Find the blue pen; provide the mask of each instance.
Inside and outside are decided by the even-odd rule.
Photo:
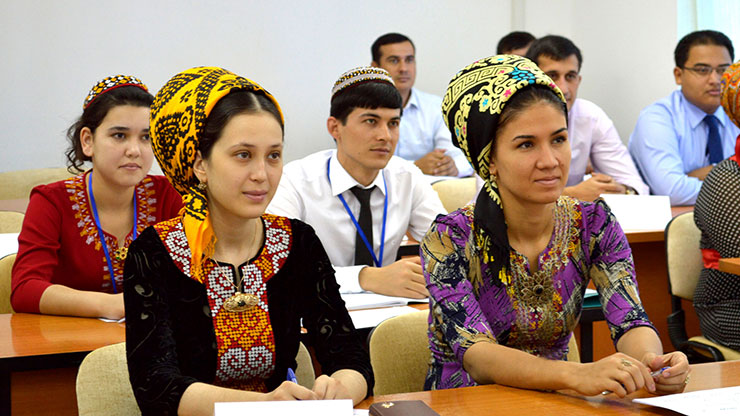
[[[657,370],[653,372],[651,372],[651,376],[654,377],[658,377],[666,370],[670,368],[668,367],[664,367],[659,370]]]
[[[297,384],[298,383],[294,372],[292,368],[288,368],[287,373],[287,381],[289,381]]]

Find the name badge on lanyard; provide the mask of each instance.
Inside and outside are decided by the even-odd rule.
[[[352,213],[344,197],[340,193],[338,196],[355,227],[366,247],[372,255],[373,261],[376,267],[382,267],[386,229],[386,225],[388,201],[388,196],[387,185],[385,177],[381,169],[381,175],[383,179],[385,192],[382,227],[379,256],[376,256],[371,243],[366,236],[355,217]],[[330,186],[331,185],[330,172],[330,165],[331,157],[327,162],[327,175]]]

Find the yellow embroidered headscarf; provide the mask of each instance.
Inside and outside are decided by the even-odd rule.
[[[208,116],[217,102],[231,92],[239,90],[244,90],[263,95],[274,103],[280,114],[282,124],[284,120],[279,104],[269,92],[253,81],[221,68],[211,67],[196,67],[177,74],[164,85],[155,96],[150,115],[150,130],[153,151],[163,171],[176,190],[183,196],[184,208],[181,212],[183,226],[192,255],[191,270],[192,275],[197,278],[202,274],[205,257],[212,255],[216,239],[209,219],[207,199],[204,191],[198,188],[199,182],[193,171],[193,166]]]

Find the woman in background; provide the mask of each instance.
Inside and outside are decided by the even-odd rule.
[[[182,205],[181,199],[164,177],[147,175],[153,161],[148,125],[149,107],[153,98],[143,83],[133,76],[117,75],[106,78],[95,84],[84,101],[82,115],[68,130],[69,147],[66,153],[69,172],[81,173],[66,180],[35,187],[32,191],[19,239],[19,248],[12,272],[11,305],[16,312],[23,312],[121,319],[124,315],[122,276],[128,245],[149,225],[176,216]],[[91,162],[92,169],[83,172],[85,162]]]
[[[704,266],[697,284],[693,301],[700,323],[702,334],[710,340],[740,352],[740,276],[718,271],[718,259],[740,257],[740,136],[738,136],[735,155],[719,163],[712,169],[703,182],[694,210],[695,223],[702,233],[700,245],[704,260]],[[735,124],[740,126],[740,61],[729,67],[722,76],[721,103],[726,113]]]
[[[212,414],[214,402],[271,400],[352,399],[356,404],[372,391],[373,380],[368,358],[341,299],[331,264],[313,228],[300,221],[264,213],[278,186],[282,171],[283,117],[276,99],[256,83],[220,68],[199,67],[177,74],[159,92],[152,107],[151,126],[155,154],[168,178],[185,199],[184,214],[146,229],[132,246],[125,267],[126,342],[129,373],[135,397],[143,414]],[[317,378],[311,390],[289,381],[298,348],[301,326],[305,327],[324,374]]]
[[[422,264],[430,295],[430,344],[432,360],[425,387],[430,390],[493,383],[532,389],[571,389],[588,396],[611,390],[620,397],[645,387],[651,392],[674,393],[682,391],[688,379],[689,365],[684,353],[663,354],[661,343],[639,300],[630,247],[620,227],[604,202],[589,203],[561,195],[567,181],[570,159],[565,101],[561,92],[547,76],[530,60],[506,54],[475,61],[452,78],[443,102],[443,112],[453,137],[485,184],[475,204],[437,218],[422,242]],[[584,292],[590,280],[594,281],[618,353],[592,363],[565,362],[569,341],[581,313]],[[654,380],[650,371],[660,371]]]

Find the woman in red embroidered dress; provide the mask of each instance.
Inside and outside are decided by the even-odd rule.
[[[95,84],[84,102],[82,117],[67,130],[70,146],[66,154],[70,171],[81,173],[64,181],[38,186],[32,190],[22,230],[19,236],[19,250],[12,272],[11,302],[15,312],[23,312],[121,319],[124,315],[122,276],[124,261],[129,244],[149,225],[176,216],[182,205],[181,198],[164,177],[146,175],[154,161],[148,132],[149,108],[153,98],[141,81],[131,76],[118,75],[106,78]],[[83,173],[83,163],[92,162],[93,169]]]
[[[373,379],[368,356],[343,304],[330,261],[313,229],[301,221],[264,213],[277,188],[282,172],[283,117],[276,100],[257,84],[222,68],[193,68],[173,77],[158,93],[151,111],[151,129],[155,154],[169,180],[183,196],[185,207],[182,215],[149,228],[132,244],[125,266],[124,295],[126,310],[127,363],[134,394],[143,414],[213,414],[215,402],[271,400],[352,399],[356,404],[372,391]],[[294,367],[302,325],[306,330],[323,372],[309,389],[287,380]]]

